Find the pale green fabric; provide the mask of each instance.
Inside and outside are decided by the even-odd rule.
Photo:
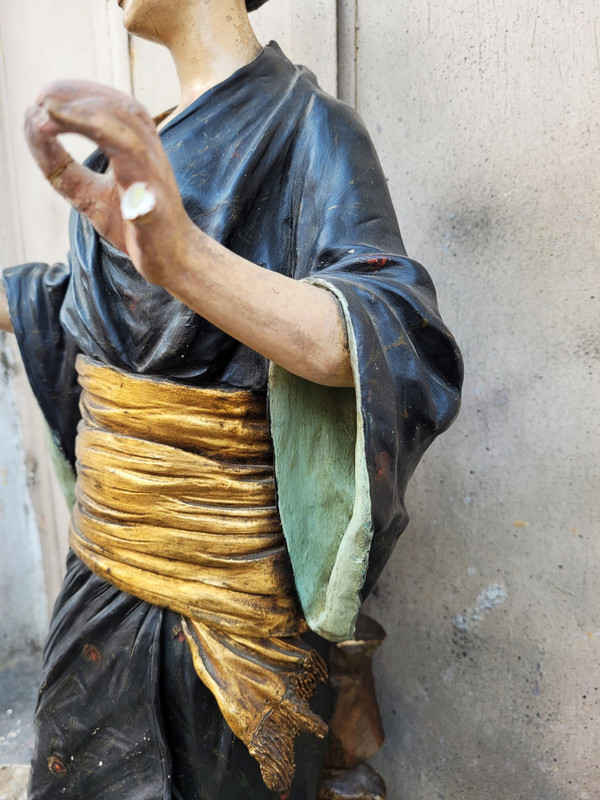
[[[274,447],[279,510],[300,601],[309,627],[326,638],[337,642],[352,638],[361,601],[360,594],[366,574],[373,531],[369,482],[365,457],[364,430],[361,406],[355,399],[361,396],[355,337],[344,296],[323,279],[310,279],[312,283],[335,293],[345,317],[356,388],[334,388],[319,385],[298,377],[272,363],[269,378],[270,424]]]
[[[75,506],[75,490],[76,476],[74,471],[70,464],[58,447],[55,442],[49,427],[44,421],[44,427],[46,440],[50,456],[52,466],[58,482],[66,501],[69,511]]]

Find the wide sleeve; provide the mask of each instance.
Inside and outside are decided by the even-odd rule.
[[[64,329],[60,321],[60,312],[70,279],[70,267],[64,264],[29,263],[5,269],[3,273],[11,319],[24,365],[30,384],[50,430],[52,442],[56,447],[58,460],[55,464],[58,474],[68,475],[75,462],[75,441],[76,427],[80,416],[78,408],[80,390],[75,369],[75,361],[78,351],[76,343]]]
[[[300,601],[310,627],[331,640],[351,638],[360,605],[379,575],[408,519],[404,501],[406,486],[420,458],[436,436],[449,426],[459,410],[463,366],[457,344],[441,320],[433,284],[424,268],[406,256],[385,180],[371,142],[357,116],[348,107],[313,109],[314,137],[307,136],[302,149],[302,195],[296,230],[296,276],[335,294],[346,324],[354,378],[354,389],[325,388],[293,375],[277,366],[271,365],[269,388],[271,426],[274,444],[279,507]]]

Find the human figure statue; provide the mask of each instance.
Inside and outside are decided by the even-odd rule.
[[[0,327],[15,332],[30,382],[52,433],[73,505],[66,577],[52,616],[35,723],[36,736],[29,800],[196,800],[315,800],[331,701],[326,683],[328,642],[352,639],[357,614],[407,521],[403,491],[422,453],[458,412],[462,369],[457,345],[440,319],[431,279],[405,253],[384,177],[364,126],[353,110],[324,93],[309,70],[292,65],[276,44],[258,45],[243,0],[119,0],[128,32],[167,46],[176,64],[181,93],[178,107],[154,121],[137,101],[115,90],[86,82],[57,82],[44,89],[26,115],[26,137],[44,176],[73,206],[68,264],[26,264],[4,270]],[[65,153],[58,138],[67,131],[83,134],[99,147],[82,166]]]

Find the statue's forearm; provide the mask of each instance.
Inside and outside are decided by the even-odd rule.
[[[0,330],[8,332],[13,332],[13,328],[9,312],[8,303],[5,287],[0,273]]]
[[[168,274],[164,274],[160,283],[185,304],[226,332],[289,371],[317,383],[334,386],[351,386],[353,382],[350,358],[342,315],[334,296],[323,289],[265,269],[238,256],[194,227],[185,238],[185,245],[171,262]]]

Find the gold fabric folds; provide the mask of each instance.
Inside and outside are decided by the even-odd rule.
[[[131,375],[78,356],[77,367],[82,390],[81,404],[82,420],[78,429],[76,502],[72,517],[70,535],[72,549],[89,568],[126,592],[151,603],[181,613],[183,627],[199,677],[214,694],[225,720],[258,761],[266,786],[282,793],[290,787],[294,770],[293,747],[295,737],[304,732],[325,736],[327,725],[310,711],[308,702],[318,683],[327,679],[322,659],[298,637],[307,627],[299,609],[276,505],[271,446],[264,400],[248,391],[225,391],[192,387]]]

